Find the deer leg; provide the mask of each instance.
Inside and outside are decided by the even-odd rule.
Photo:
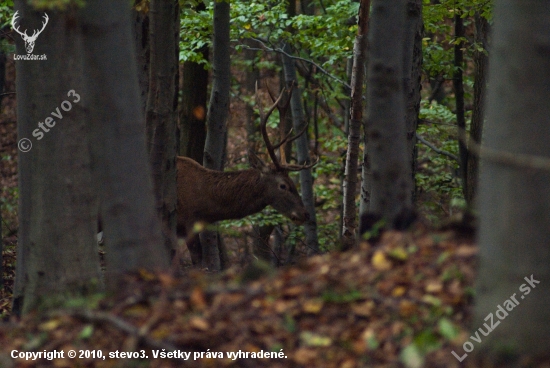
[[[202,249],[199,236],[197,234],[190,238],[187,242],[187,246],[189,251],[193,266],[198,267],[202,266]]]

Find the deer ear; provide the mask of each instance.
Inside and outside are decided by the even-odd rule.
[[[256,155],[253,151],[249,151],[249,162],[251,167],[259,170],[264,173],[266,173],[270,171],[270,170],[267,164]]]

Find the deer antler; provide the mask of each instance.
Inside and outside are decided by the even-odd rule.
[[[269,155],[275,166],[278,170],[294,171],[298,171],[310,168],[318,163],[318,158],[314,163],[307,165],[298,165],[283,163],[281,163],[274,151],[283,145],[283,144],[292,142],[302,135],[307,130],[308,124],[306,124],[299,133],[292,137],[293,129],[277,144],[272,144],[268,137],[266,125],[269,117],[276,107],[279,112],[281,122],[284,118],[290,101],[293,85],[288,89],[289,95],[287,99],[284,103],[280,103],[285,92],[285,88],[282,89],[279,95],[276,99],[266,84],[266,87],[271,98],[274,103],[268,110],[267,114],[264,113],[260,98],[258,92],[258,87],[256,82],[256,101],[259,107],[260,119],[260,129]]]

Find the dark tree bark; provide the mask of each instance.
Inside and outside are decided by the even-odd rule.
[[[418,118],[420,109],[421,91],[422,59],[422,43],[423,31],[422,4],[422,0],[408,0],[405,27],[403,83],[406,101],[406,115],[405,119],[407,143],[407,154],[409,161],[409,175],[413,183],[412,191],[411,195],[412,199],[412,203],[415,203],[416,191],[415,186],[416,164],[417,166],[416,132],[418,124]]]
[[[370,0],[362,0],[360,4],[358,20],[358,28],[357,35],[355,39],[353,63],[351,79],[351,103],[347,155],[346,159],[345,174],[343,184],[343,218],[342,241],[342,249],[346,250],[351,248],[356,245],[357,211],[355,199],[357,190],[359,147],[361,130],[361,126],[363,122],[363,89],[365,73],[365,63],[367,48],[367,40],[368,18],[370,7]]]
[[[212,65],[213,78],[212,87],[207,118],[207,134],[204,152],[204,167],[222,171],[224,164],[225,146],[227,131],[227,121],[229,113],[229,100],[231,76],[230,71],[230,3],[227,1],[216,0],[214,8],[213,60]]]
[[[412,182],[409,168],[410,160],[407,153],[407,135],[405,129],[405,101],[403,89],[403,42],[406,8],[406,1],[402,0],[387,1],[383,0],[374,0],[369,24],[369,57],[367,75],[367,152],[369,156],[372,173],[372,189],[370,193],[370,211],[386,220],[391,228],[402,216],[407,217],[412,207]]]
[[[460,138],[459,141],[460,171],[462,179],[463,191],[464,195],[468,192],[467,183],[468,185],[467,173],[468,153],[466,145],[465,132],[466,127],[464,107],[463,69],[464,61],[462,47],[463,47],[462,42],[456,41],[454,48],[454,63],[453,84],[455,96],[456,113],[458,132]],[[455,40],[464,37],[464,28],[463,19],[459,11],[457,11],[454,19],[455,25]]]
[[[88,3],[82,10],[86,88],[83,98],[89,112],[89,125],[96,187],[100,195],[101,212],[107,244],[106,261],[107,265],[106,280],[109,288],[115,290],[124,273],[140,269],[167,270],[169,255],[163,244],[160,221],[155,210],[152,178],[146,147],[144,117],[140,109],[139,90],[129,7],[127,3],[100,0]],[[174,51],[172,43],[169,51]]]
[[[208,72],[203,65],[195,62],[188,61],[183,63],[183,73],[182,96],[180,115],[180,155],[189,157],[198,162],[203,162],[203,155],[206,139],[206,127],[205,123],[206,119],[207,105]],[[204,59],[208,60],[209,49],[206,45],[200,51]],[[205,11],[205,4],[201,2],[197,7],[197,11]]]
[[[547,357],[550,350],[550,307],[550,273],[548,267],[550,260],[550,171],[532,168],[516,160],[524,155],[537,156],[550,160],[550,125],[547,120],[550,115],[550,41],[548,30],[550,22],[550,8],[547,1],[531,2],[520,0],[503,0],[495,4],[494,18],[495,22],[492,40],[486,127],[484,133],[484,144],[487,148],[507,153],[498,155],[482,154],[479,196],[480,222],[479,249],[479,268],[476,285],[476,305],[473,326],[484,330],[490,313],[494,318],[494,326],[501,322],[488,336],[482,337],[481,346],[474,344],[475,354],[491,361],[493,366],[503,361],[509,362],[519,354],[529,354],[535,362],[538,355]],[[497,306],[506,309],[507,315],[497,312]],[[464,356],[461,350],[457,355]]]
[[[133,25],[136,59],[138,74],[138,79],[140,98],[140,102],[141,110],[144,115],[146,110],[149,87],[149,73],[150,55],[149,32],[149,17],[147,13],[140,11],[136,11],[134,7],[132,11],[134,21]],[[137,3],[140,0],[136,0]]]
[[[203,155],[206,139],[206,127],[205,123],[206,119],[207,103],[208,72],[203,65],[193,62],[185,62],[183,66],[183,75],[182,98],[180,116],[180,155],[192,158],[198,162],[203,162]],[[204,47],[201,52],[206,60],[208,60],[208,48]]]
[[[15,287],[13,303],[13,315],[27,314],[47,300],[50,308],[70,297],[84,296],[97,291],[101,284],[99,262],[95,237],[95,204],[88,144],[86,110],[84,99],[85,94],[82,77],[84,73],[82,39],[75,10],[50,14],[48,25],[35,43],[34,54],[47,54],[47,60],[35,61],[16,61],[17,77],[16,81],[19,148],[19,229]],[[16,2],[23,28],[40,29],[44,13],[35,11],[24,1]],[[26,54],[21,37],[16,36],[16,54]],[[43,78],[55,74],[56,78]]]
[[[316,211],[315,211],[313,187],[313,180],[311,168],[299,171],[301,196],[305,206],[309,214],[309,218],[304,225],[304,230],[306,238],[306,244],[309,255],[319,253],[319,247],[317,233]],[[290,102],[293,122],[294,131],[299,132],[303,130],[306,124],[303,109],[301,96],[302,96],[301,88],[298,87],[298,83],[294,61],[287,56],[283,56],[283,64],[285,77],[285,81],[287,88],[294,86]],[[295,140],[297,149],[297,157],[299,164],[308,164],[310,161],[307,132]],[[288,45],[285,45],[283,49],[288,53],[290,52]]]
[[[177,97],[179,34],[179,7],[177,1],[171,0],[152,0],[150,4],[150,42],[151,52],[149,87],[146,121],[149,152],[153,173],[153,182],[155,190],[157,212],[163,223],[164,241],[167,249],[175,249],[176,211],[177,194],[176,183],[177,125]]]
[[[230,78],[230,5],[229,1],[216,0],[214,7],[213,64],[213,82],[207,118],[207,134],[204,152],[203,164],[206,168],[223,171],[226,141],[227,137],[227,121],[229,112]],[[201,239],[203,267],[216,271],[221,269],[220,259],[217,241],[218,237],[216,233],[206,231],[201,234]]]
[[[470,142],[477,144],[481,143],[483,129],[485,96],[487,77],[488,57],[485,52],[476,51],[474,55],[475,70],[474,85],[474,97],[473,110],[470,129]],[[469,155],[467,165],[467,182],[465,195],[467,203],[474,208],[477,195],[478,178],[479,158],[475,155]],[[475,42],[482,46],[484,50],[488,50],[488,45],[487,41],[489,29],[489,25],[487,19],[476,13],[475,20]]]

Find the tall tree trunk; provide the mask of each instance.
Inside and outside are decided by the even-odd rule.
[[[475,42],[482,46],[485,51],[475,51],[474,58],[475,67],[474,88],[474,103],[470,129],[470,142],[480,144],[482,139],[483,125],[485,116],[484,111],[486,84],[487,80],[486,78],[488,61],[488,57],[485,52],[488,48],[487,37],[488,39],[489,25],[487,20],[479,14],[475,14]],[[476,155],[468,155],[467,170],[466,200],[470,207],[475,207],[475,203],[477,195],[479,159]]]
[[[203,163],[203,154],[205,146],[206,136],[206,124],[205,126],[207,106],[208,72],[203,65],[196,62],[186,61],[183,65],[183,74],[182,97],[180,116],[180,155],[189,157],[200,163]],[[203,59],[207,61],[209,50],[207,46],[203,46],[199,51],[202,55]],[[205,11],[205,4],[202,2],[197,5],[196,12]]]
[[[95,292],[100,285],[99,257],[95,240],[94,193],[92,182],[84,101],[82,45],[82,40],[78,25],[69,27],[76,15],[75,11],[51,13],[48,25],[35,44],[34,54],[47,54],[47,61],[16,61],[17,78],[16,82],[19,149],[19,187],[20,191],[18,253],[13,308],[14,315],[25,314],[38,307],[47,298],[49,303],[58,303],[70,297],[86,295]],[[20,18],[29,29],[41,29],[44,13],[34,11],[24,0],[16,3]],[[26,54],[21,38],[16,35],[17,54]],[[57,78],[42,78],[49,75]]]
[[[468,182],[467,175],[467,171],[468,153],[465,141],[465,131],[466,127],[464,107],[463,69],[464,66],[462,42],[457,39],[464,37],[464,30],[463,19],[457,8],[454,20],[455,24],[455,38],[456,40],[454,48],[454,63],[453,84],[455,96],[455,100],[457,124],[459,137],[461,137],[459,141],[460,171],[462,179],[463,192],[465,196],[468,191],[467,186]]]
[[[223,171],[225,150],[227,135],[227,123],[229,111],[230,83],[230,1],[215,0],[214,9],[213,64],[213,82],[207,118],[207,133],[203,163],[206,168]],[[201,233],[201,239],[203,266],[211,270],[220,270],[221,266],[217,241],[218,235],[207,232]]]
[[[405,102],[403,88],[403,41],[405,22],[405,0],[374,0],[373,3],[369,29],[369,56],[367,76],[367,154],[369,155],[372,174],[371,206],[370,211],[386,220],[389,226],[397,226],[396,222],[402,218],[407,217],[412,209],[412,181],[408,167],[410,162],[407,152],[407,143],[405,127]]]
[[[144,117],[140,109],[139,89],[132,37],[129,5],[124,2],[98,0],[87,4],[82,10],[86,88],[82,96],[88,110],[94,172],[94,177],[100,197],[105,236],[108,240],[106,256],[107,269],[106,278],[110,289],[116,289],[124,273],[142,268],[152,270],[165,270],[168,266],[169,255],[163,244],[160,222],[155,210],[152,177],[146,147]],[[105,55],[115,55],[118,57],[105,57]],[[174,50],[170,44],[170,52]]]
[[[358,20],[358,28],[357,35],[355,39],[351,84],[351,98],[350,121],[346,162],[344,179],[343,184],[343,218],[342,241],[342,250],[348,250],[356,244],[356,230],[357,226],[356,215],[357,210],[355,200],[357,191],[359,147],[362,121],[363,119],[363,102],[362,104],[365,69],[365,65],[367,42],[368,17],[370,8],[370,0],[362,0],[360,4]]]
[[[155,190],[157,212],[162,221],[165,246],[168,250],[175,249],[176,210],[177,192],[176,186],[177,122],[177,97],[179,34],[179,6],[176,0],[151,0],[149,13],[150,21],[150,42],[151,52],[149,87],[146,121],[149,153],[153,172],[153,182]]]
[[[489,335],[482,338],[481,346],[474,345],[476,353],[496,363],[500,357],[509,360],[518,354],[547,356],[550,349],[550,308],[550,274],[549,270],[550,258],[550,172],[514,164],[512,159],[523,154],[550,158],[550,125],[547,120],[550,115],[550,40],[549,36],[550,10],[548,1],[503,0],[495,4],[495,23],[492,41],[486,128],[484,132],[484,143],[488,149],[495,149],[515,155],[505,160],[494,161],[495,156],[482,155],[479,196],[480,220],[480,260],[476,286],[476,302],[474,328],[485,328],[489,315],[494,316],[494,326],[501,322]],[[506,315],[498,310],[504,307]]]
[[[406,101],[406,115],[405,119],[407,143],[407,154],[409,161],[408,169],[413,185],[411,195],[413,204],[415,203],[416,193],[416,189],[415,180],[417,159],[416,138],[416,133],[420,108],[421,94],[422,56],[423,58],[422,49],[423,25],[422,12],[422,0],[408,0],[405,27],[403,83]]]
[[[304,225],[308,255],[319,253],[319,247],[317,233],[316,213],[314,204],[313,181],[311,168],[300,171],[301,196],[305,206],[309,214],[309,218]],[[290,102],[293,122],[294,131],[299,132],[303,130],[305,126],[305,121],[301,97],[302,93],[298,85],[295,65],[293,60],[287,56],[283,56],[283,65],[285,76],[285,80],[287,88],[294,86]],[[299,164],[305,164],[310,162],[307,132],[297,139],[296,138],[297,156]],[[291,53],[287,44],[283,48],[287,53]]]

